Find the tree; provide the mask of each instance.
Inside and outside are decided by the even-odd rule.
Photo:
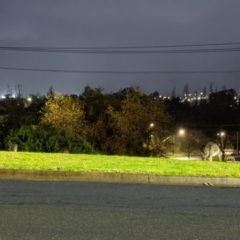
[[[102,152],[109,154],[115,154],[113,147],[114,129],[115,124],[111,113],[113,109],[116,110],[120,109],[121,101],[118,95],[114,94],[102,94],[103,89],[99,87],[94,89],[87,86],[82,94],[80,98],[83,104],[84,116],[85,122],[83,135],[85,139],[89,141],[95,149],[97,149]]]
[[[209,102],[210,110],[208,113],[211,117],[212,124],[227,125],[231,125],[236,122],[237,117],[237,113],[236,108],[237,110],[237,104],[234,98],[237,94],[235,90],[231,89],[223,91],[221,91],[214,93],[210,94],[209,98]]]
[[[103,93],[102,94],[103,89],[99,87],[99,88],[92,89],[91,87],[87,86],[86,86],[84,90],[84,91],[80,97],[81,101],[82,99],[84,113],[85,115],[86,123],[91,124],[91,123],[95,123],[100,115],[107,109],[108,104],[105,97]]]
[[[51,85],[47,93],[47,95],[49,95],[53,96],[56,92],[53,86]]]
[[[182,150],[187,153],[188,159],[190,159],[192,153],[196,148],[198,141],[199,143],[199,138],[198,140],[196,133],[193,131],[188,131],[186,132],[185,132],[183,137],[181,138],[182,146]]]
[[[85,123],[83,129],[82,133],[85,139],[92,144],[93,147],[98,150],[107,154],[112,153],[108,151],[111,150],[106,146],[111,133],[110,119],[107,110],[109,106],[120,105],[119,101],[115,95],[111,94],[102,94],[103,89],[100,87],[94,89],[88,86],[86,86],[83,92],[80,97],[81,101],[82,101],[84,114]]]
[[[61,94],[62,93],[54,93],[54,95],[47,95],[45,104],[41,110],[42,117],[40,122],[41,124],[50,125],[56,128],[64,130],[70,133],[79,133],[83,132],[84,120],[83,104],[82,103],[78,98],[74,98],[70,96]]]
[[[109,106],[98,118],[95,123],[96,124],[89,125],[88,130],[89,130],[88,134],[88,138],[85,139],[89,139],[89,135],[91,137],[89,141],[95,148],[102,152],[106,154],[115,154],[119,153],[116,150],[115,146],[117,142],[116,134],[117,128],[116,122],[113,117],[113,112],[114,110],[112,106]]]
[[[162,101],[158,99],[154,100],[149,96],[148,96],[137,90],[129,94],[122,102],[120,111],[113,111],[112,115],[117,125],[115,134],[116,138],[116,142],[114,144],[116,154],[127,155],[149,156],[155,149],[151,148],[154,146],[153,142],[152,137],[155,136],[155,138],[163,140],[168,133],[167,132],[171,127],[172,120],[170,116],[166,113],[165,107]],[[162,141],[160,141],[158,147],[163,146]]]
[[[18,95],[14,98],[10,98],[2,99],[0,102],[0,149],[5,149],[4,143],[4,139],[9,133],[11,129],[16,129],[22,126],[23,125],[37,125],[39,122],[39,111],[42,106],[44,102],[44,98],[37,98],[37,100],[31,101],[31,104],[26,104],[26,99],[19,95]]]

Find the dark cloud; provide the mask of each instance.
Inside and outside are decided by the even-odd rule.
[[[176,0],[133,0],[129,1],[107,0],[103,1],[95,0],[73,0],[69,1],[61,0],[0,0],[0,46],[41,47],[102,47],[135,46],[175,45],[188,44],[240,42],[239,19],[240,0],[221,0],[215,1],[203,0],[199,1],[185,0],[180,1]],[[133,55],[128,54],[120,55],[46,53],[0,51],[0,67],[8,67],[75,70],[112,71],[198,71],[221,70],[240,70],[240,52],[214,53],[171,54]],[[59,91],[70,93],[81,93],[85,85],[96,87],[101,86],[108,92],[117,91],[121,88],[133,85],[139,86],[148,93],[156,90],[165,94],[170,93],[175,86],[177,93],[181,95],[184,84],[189,84],[190,91],[202,90],[204,86],[208,88],[211,82],[220,89],[224,84],[229,88],[240,89],[239,73],[212,74],[136,75],[55,73],[0,70],[0,94],[7,90],[7,85],[13,88],[18,84],[22,85],[25,93],[45,93],[52,84]]]

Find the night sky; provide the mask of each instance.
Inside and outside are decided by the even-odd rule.
[[[201,91],[206,86],[208,90],[212,82],[214,89],[222,90],[224,84],[228,88],[240,89],[240,0],[203,0],[199,1],[187,0],[64,0],[0,0],[0,95],[5,93],[8,87],[14,91],[16,85],[22,85],[24,94],[45,94],[52,85],[58,92],[81,94],[85,86],[104,88],[104,92],[115,92],[123,88],[133,86],[140,86],[147,94],[157,90],[162,94],[170,94],[175,86],[177,94],[182,95],[184,85],[188,84],[190,91]],[[52,50],[67,48],[81,48],[85,51],[62,52],[58,51],[39,52],[35,49],[48,48]],[[17,51],[9,47],[18,47],[22,50],[33,46],[33,51]],[[29,69],[24,71],[15,69]],[[43,71],[29,71],[33,69]],[[54,70],[49,72],[42,70]],[[54,72],[59,70],[64,72]]]

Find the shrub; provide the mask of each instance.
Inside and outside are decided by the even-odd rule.
[[[11,143],[15,143],[18,144],[18,150],[21,151],[46,152],[59,152],[82,153],[97,153],[90,144],[80,136],[75,134],[71,134],[61,130],[47,126],[23,126],[15,130],[11,130],[9,135],[5,139],[5,144],[8,145]]]

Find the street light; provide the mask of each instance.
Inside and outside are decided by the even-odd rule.
[[[224,159],[225,146],[226,142],[223,140],[227,140],[225,139],[226,135],[225,132],[221,131],[222,132],[217,133],[217,137],[218,135],[220,139],[220,148],[222,152],[223,156]]]
[[[183,136],[185,134],[185,130],[184,129],[180,129],[179,131],[179,135]]]
[[[225,132],[219,132],[221,133],[217,133],[217,134],[220,138],[221,140],[221,144],[225,135]]]
[[[154,127],[154,123],[150,123],[150,128]]]
[[[181,136],[183,136],[185,134],[185,130],[183,129],[179,129],[177,133]],[[175,146],[174,148],[175,142],[174,134],[175,135],[174,133],[172,136],[173,150],[173,156],[175,152]]]

